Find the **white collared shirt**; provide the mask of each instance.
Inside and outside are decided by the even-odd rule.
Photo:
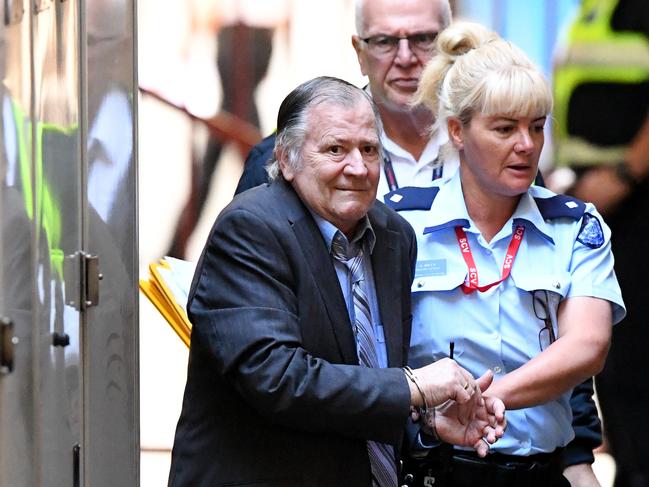
[[[456,173],[459,166],[459,158],[456,152],[444,161],[440,154],[440,148],[448,142],[448,138],[438,130],[432,135],[417,161],[410,153],[391,140],[384,132],[381,136],[381,143],[385,152],[391,160],[397,182],[399,187],[413,186],[422,187],[430,186],[433,181],[433,171],[437,164],[443,164],[443,170],[442,179],[448,179]],[[390,191],[386,178],[382,161],[381,171],[377,194],[377,198],[382,201],[384,195]]]

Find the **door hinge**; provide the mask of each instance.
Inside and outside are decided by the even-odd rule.
[[[90,307],[98,305],[99,299],[99,281],[104,277],[99,273],[98,256],[89,254],[82,251],[78,251],[73,254],[66,256],[64,262],[65,298],[66,304],[73,307],[78,310],[82,311]]]

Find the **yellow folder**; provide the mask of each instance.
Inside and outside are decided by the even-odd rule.
[[[141,290],[153,304],[167,321],[186,346],[189,346],[191,333],[191,325],[186,312],[186,305],[194,269],[195,263],[169,257],[164,257],[157,262],[149,265],[150,273],[148,279],[140,279],[139,284]]]

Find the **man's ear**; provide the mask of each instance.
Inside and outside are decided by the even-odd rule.
[[[285,180],[289,182],[293,180],[295,176],[295,171],[289,163],[287,153],[284,149],[275,149],[275,156],[279,164],[279,168],[282,175]]]
[[[455,117],[449,117],[447,120],[447,126],[449,138],[457,150],[461,150],[463,147],[463,126],[459,119]]]
[[[367,76],[367,71],[365,67],[365,58],[364,60],[362,41],[358,35],[352,35],[351,40],[353,46],[356,53],[361,72],[363,76]]]

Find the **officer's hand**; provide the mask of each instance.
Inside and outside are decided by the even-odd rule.
[[[481,457],[486,456],[489,450],[489,445],[495,443],[498,438],[502,437],[506,428],[505,409],[504,403],[498,398],[491,396],[481,396],[481,400],[476,402],[473,416],[470,421],[464,422],[462,417],[464,405],[449,401],[436,408],[435,422],[437,435],[444,441],[460,446],[473,447]],[[488,370],[477,382],[481,390],[487,389],[493,380],[493,374]]]
[[[500,398],[490,395],[484,395],[484,393],[490,386],[493,381],[493,373],[491,370],[487,370],[477,381],[481,391],[489,424],[496,438],[502,437],[506,428],[505,407],[504,403]]]

